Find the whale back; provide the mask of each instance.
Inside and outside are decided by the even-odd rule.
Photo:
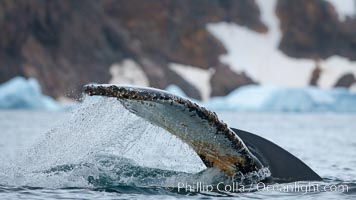
[[[238,129],[232,128],[232,129],[244,142],[249,149],[263,164],[268,167],[272,175],[271,177],[271,181],[280,183],[283,182],[308,181],[320,181],[323,179],[309,167],[304,163],[296,157],[287,151],[270,141],[257,135]]]

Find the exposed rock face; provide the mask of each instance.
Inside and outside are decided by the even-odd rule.
[[[173,83],[181,87],[187,95],[200,99],[199,91],[166,66],[171,62],[175,62],[207,69],[217,67],[217,72],[212,81],[213,95],[223,95],[237,87],[251,82],[245,82],[245,75],[239,75],[230,71],[226,77],[220,78],[229,69],[220,70],[219,56],[227,50],[204,28],[208,22],[229,21],[245,26],[257,32],[264,32],[268,30],[260,20],[260,12],[254,1],[250,0],[235,1],[231,0],[198,0],[194,1],[186,0],[161,0],[144,1],[136,0],[72,1],[54,1],[36,0],[21,1],[5,0],[0,2],[0,82],[5,81],[16,75],[38,78],[46,94],[56,97],[66,95],[70,92],[77,93],[83,84],[90,82],[107,83],[111,77],[109,71],[110,66],[127,58],[133,59],[143,70],[147,76],[151,86],[161,88]]]
[[[206,68],[217,65],[219,61],[217,57],[211,55],[220,55],[226,51],[217,40],[205,29],[205,25],[210,22],[231,21],[248,27],[256,31],[266,31],[266,27],[260,22],[258,6],[253,1],[245,0],[241,1],[221,0],[206,1],[202,0],[195,1],[183,0],[175,0],[161,1],[157,0],[145,3],[141,0],[121,1],[105,1],[104,7],[108,16],[120,24],[129,31],[132,36],[140,41],[142,49],[152,57],[157,56],[166,61],[170,61],[178,63]]]
[[[348,18],[344,21],[340,21],[334,7],[329,2],[322,0],[300,0],[296,1],[284,0],[278,0],[276,11],[280,21],[281,28],[283,35],[279,47],[283,52],[289,56],[299,58],[325,59],[333,55],[339,55],[348,58],[352,60],[356,60],[356,18]]]
[[[320,78],[320,76],[322,72],[322,70],[319,65],[317,61],[316,64],[316,65],[313,71],[312,70],[311,78],[309,84],[309,85],[314,86],[318,86],[318,82]]]
[[[211,79],[212,91],[212,96],[221,96],[229,93],[237,87],[243,86],[249,84],[256,84],[256,82],[255,82],[244,73],[238,74],[234,73],[228,66],[224,65],[219,65],[216,69],[216,70]]]
[[[352,85],[356,83],[356,79],[354,75],[355,74],[346,74],[339,78],[339,80],[335,83],[335,87],[341,87],[350,88]]]
[[[1,1],[0,6],[2,17],[0,21],[0,33],[1,39],[0,46],[1,64],[0,82],[10,78],[16,74],[37,78],[47,94],[57,97],[72,91],[77,92],[82,84],[86,82],[104,82],[110,80],[109,68],[111,63],[126,56],[123,47],[113,48],[112,42],[108,40],[103,27],[107,24],[100,12],[96,11],[97,7],[93,2],[83,3],[80,1],[47,1],[43,0],[19,1]],[[10,69],[11,74],[7,73]]]

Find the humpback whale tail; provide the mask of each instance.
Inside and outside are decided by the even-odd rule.
[[[187,99],[157,89],[140,87],[109,85],[86,85],[83,89],[86,94],[91,95],[96,95],[116,98],[123,106],[131,112],[158,126],[163,128],[190,146],[197,154],[208,168],[216,168],[224,171],[226,175],[236,180],[252,182],[264,181],[281,182],[303,181],[314,180],[321,180],[320,176],[318,175],[300,160],[291,154],[275,144],[259,136],[238,129],[230,128],[218,118],[216,114],[194,103]]]

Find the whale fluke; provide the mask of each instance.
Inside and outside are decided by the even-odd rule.
[[[235,180],[242,178],[251,182],[265,181],[273,179],[278,180],[292,181],[299,180],[320,180],[320,177],[302,162],[278,146],[264,139],[254,135],[250,135],[246,132],[230,128],[218,118],[216,114],[185,98],[180,97],[158,89],[141,87],[110,85],[104,85],[92,84],[83,87],[84,92],[90,96],[95,95],[117,98],[126,109],[152,123],[153,124],[163,128],[190,146],[198,155],[207,167],[220,169]],[[299,163],[296,167],[302,167],[295,172],[297,173],[284,172],[282,167],[274,166],[282,162],[277,160],[282,158],[287,160],[292,159],[292,164]],[[313,172],[315,176],[307,176],[313,173],[305,173],[305,171]],[[276,154],[276,162],[273,161],[273,154]],[[245,138],[248,145],[246,146],[244,142]],[[271,153],[263,152],[270,150],[271,147]]]

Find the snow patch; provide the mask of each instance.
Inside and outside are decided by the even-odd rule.
[[[134,61],[130,59],[126,59],[120,63],[112,65],[110,68],[110,73],[112,76],[111,80],[108,82],[111,84],[115,84],[134,85],[145,86],[149,86],[149,82],[147,77],[146,75],[140,66]]]
[[[195,67],[185,65],[176,63],[171,63],[170,65],[169,63],[169,68],[174,71],[187,81],[189,83],[196,87],[200,92],[203,100],[210,98],[211,88],[210,80],[213,73],[213,70],[207,69],[209,70],[206,70]]]
[[[244,71],[253,79],[263,84],[270,84],[289,87],[301,87],[309,85],[309,81],[313,70],[316,64],[313,60],[307,59],[298,59],[289,57],[279,50],[278,47],[281,37],[281,33],[279,27],[279,21],[275,13],[276,0],[256,0],[261,10],[261,17],[270,30],[264,34],[258,33],[236,24],[223,22],[218,23],[208,24],[207,29],[217,38],[223,43],[228,52],[226,55],[221,56],[220,61],[229,65],[238,72]],[[351,62],[345,58],[338,56],[334,56],[319,63],[323,72],[319,81],[321,87],[326,88],[333,87],[336,82],[340,77],[340,75],[350,71],[355,72],[356,62]]]
[[[333,5],[335,9],[338,14],[340,20],[343,21],[349,16],[350,17],[355,16],[356,10],[356,1],[354,0],[325,0],[327,1]]]
[[[350,90],[350,91],[355,92],[356,92],[356,83],[355,83],[351,85]]]
[[[343,58],[339,56],[333,56],[331,57],[325,61],[321,61],[320,64],[322,71],[322,72],[319,79],[318,84],[321,88],[328,88],[333,87],[338,80],[345,74],[350,73],[355,75],[356,73],[356,62]]]

